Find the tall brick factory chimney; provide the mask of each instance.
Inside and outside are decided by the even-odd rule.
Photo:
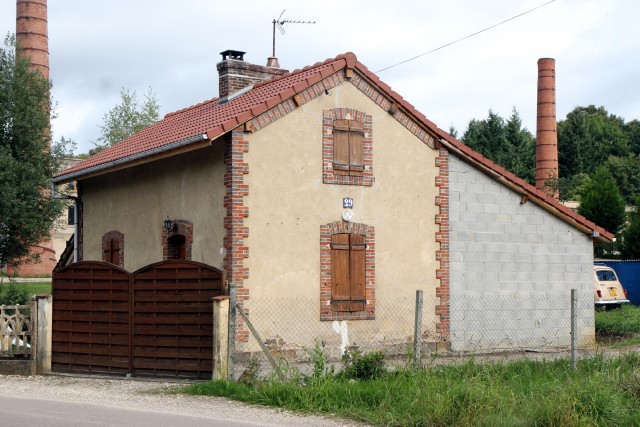
[[[45,79],[49,80],[49,62],[48,39],[47,4],[47,0],[17,0],[16,29],[16,43],[21,49],[20,54],[31,59],[32,67],[42,72]]]
[[[31,63],[31,69],[40,71],[45,79],[49,80],[48,22],[47,17],[47,0],[16,0],[16,44],[20,49],[16,51],[17,55],[30,58]],[[51,240],[46,240],[30,248],[30,254],[39,254],[39,260],[35,262],[23,262],[17,269],[7,266],[7,273],[11,275],[16,274],[25,277],[40,277],[44,275],[50,275],[56,264],[56,257]]]
[[[559,200],[559,193],[556,184],[555,189],[547,184],[549,180],[558,180],[558,160],[557,137],[555,79],[555,60],[551,58],[540,58],[538,62],[537,116],[536,145],[536,188]]]
[[[258,82],[271,79],[276,76],[283,75],[289,71],[279,68],[277,61],[270,61],[266,67],[245,62],[243,58],[245,52],[233,50],[227,50],[220,53],[222,56],[222,61],[217,64],[217,68],[219,76],[219,98],[224,99],[228,98],[234,94]]]

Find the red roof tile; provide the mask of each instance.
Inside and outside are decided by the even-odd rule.
[[[219,104],[216,98],[198,104],[166,115],[162,120],[80,163],[55,175],[54,180],[60,181],[101,167],[105,167],[115,162],[126,163],[128,159],[132,160],[184,141],[204,135],[212,139],[276,105],[282,101],[281,94],[290,97],[309,86],[308,80],[315,82],[320,80],[321,73],[341,69],[346,63],[343,55],[336,57],[303,69],[294,71],[254,85],[253,89],[223,104]]]
[[[400,106],[417,121],[438,135],[445,144],[461,153],[463,158],[503,178],[540,203],[548,206],[552,212],[568,217],[584,227],[598,233],[606,240],[613,240],[613,235],[560,203],[528,183],[473,150],[439,128],[402,97],[383,82],[350,52],[265,81],[256,83],[251,90],[221,105],[217,98],[168,114],[157,123],[76,165],[59,173],[53,178],[58,182],[81,176],[96,168],[105,167],[115,162],[123,163],[156,151],[203,135],[212,140],[285,100],[304,90],[342,68],[355,68],[395,103]]]

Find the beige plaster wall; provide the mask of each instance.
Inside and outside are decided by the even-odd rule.
[[[251,169],[245,179],[249,186],[249,195],[244,199],[250,213],[245,222],[250,231],[248,242],[251,256],[243,262],[249,269],[249,278],[245,281],[250,297],[245,306],[253,313],[253,321],[259,324],[270,315],[275,320],[264,326],[266,337],[283,336],[295,330],[300,332],[285,340],[294,340],[301,345],[312,345],[317,336],[328,340],[327,333],[340,341],[341,332],[328,328],[332,322],[320,322],[319,310],[320,298],[320,226],[341,219],[343,196],[354,199],[353,222],[375,226],[376,292],[376,320],[343,322],[339,328],[347,327],[352,333],[359,329],[371,330],[372,326],[380,333],[376,339],[410,335],[413,327],[415,290],[421,289],[429,296],[435,296],[437,263],[434,255],[439,246],[435,241],[437,208],[435,204],[436,152],[427,146],[351,84],[347,82],[297,109],[274,123],[247,137],[250,144],[245,158]],[[375,181],[372,187],[322,184],[322,123],[323,109],[354,108],[373,116],[373,165]],[[297,298],[292,307],[272,302],[274,298]],[[304,321],[296,311],[298,306],[310,303],[314,312],[305,309]],[[433,321],[424,328],[436,329]],[[401,324],[407,326],[407,331],[399,332]],[[301,321],[309,325],[302,330]],[[433,312],[433,305],[424,308]]]
[[[88,179],[82,182],[84,210],[83,229],[84,237],[83,260],[101,260],[101,238],[107,231],[118,230],[124,234],[125,270],[134,271],[153,262],[162,261],[162,232],[163,222],[167,215],[172,219],[183,219],[193,222],[192,260],[222,268],[223,256],[224,218],[226,211],[223,205],[225,192],[224,181],[224,147],[222,143],[147,164]]]

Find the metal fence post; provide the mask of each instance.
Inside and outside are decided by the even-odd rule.
[[[422,332],[421,334],[422,326],[423,298],[423,290],[416,290],[415,322],[414,325],[414,358],[413,362],[416,367],[420,365],[421,360]]]
[[[577,289],[571,289],[571,363],[572,369],[576,370],[577,354],[578,333],[577,322]]]

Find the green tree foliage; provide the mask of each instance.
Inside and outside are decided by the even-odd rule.
[[[629,216],[629,223],[623,232],[622,256],[626,259],[640,259],[640,197],[637,197],[635,201],[635,209]]]
[[[533,136],[527,129],[522,127],[522,121],[515,107],[509,119],[505,120],[497,114],[490,110],[486,120],[471,120],[462,138],[462,142],[499,165],[531,183],[535,182],[535,141]]]
[[[58,169],[62,158],[66,153],[67,140],[52,144],[49,129],[51,109],[50,92],[51,85],[40,72],[29,70],[29,60],[24,57],[17,58],[14,52],[15,40],[14,36],[7,36],[3,47],[0,47],[0,266],[10,263],[17,263],[18,259],[27,255],[31,246],[36,244],[48,236],[53,222],[60,214],[62,207],[61,201],[49,198],[50,178]]]
[[[618,232],[625,223],[625,203],[622,197],[615,181],[605,167],[598,167],[595,172],[585,187],[580,195],[580,205],[578,209],[578,213],[614,234]]]
[[[603,165],[610,156],[627,157],[630,152],[629,144],[631,128],[625,132],[625,124],[623,119],[614,115],[610,115],[604,107],[596,107],[591,105],[587,107],[577,107],[568,114],[566,119],[558,123],[559,176],[564,177],[571,177],[578,173],[586,173],[591,175],[596,168]]]
[[[623,129],[629,138],[629,142],[631,151],[640,157],[640,120],[635,119],[625,124],[624,129]]]
[[[121,98],[121,102],[104,115],[102,124],[100,125],[101,135],[95,144],[95,148],[90,150],[89,154],[94,154],[105,148],[109,147],[157,122],[159,118],[159,105],[151,88],[144,95],[144,102],[140,103],[137,96],[136,92],[122,88],[120,94]]]
[[[631,154],[627,157],[622,157],[610,156],[604,165],[610,172],[617,184],[623,197],[628,204],[632,204],[637,197],[640,196],[640,156],[635,154]]]

